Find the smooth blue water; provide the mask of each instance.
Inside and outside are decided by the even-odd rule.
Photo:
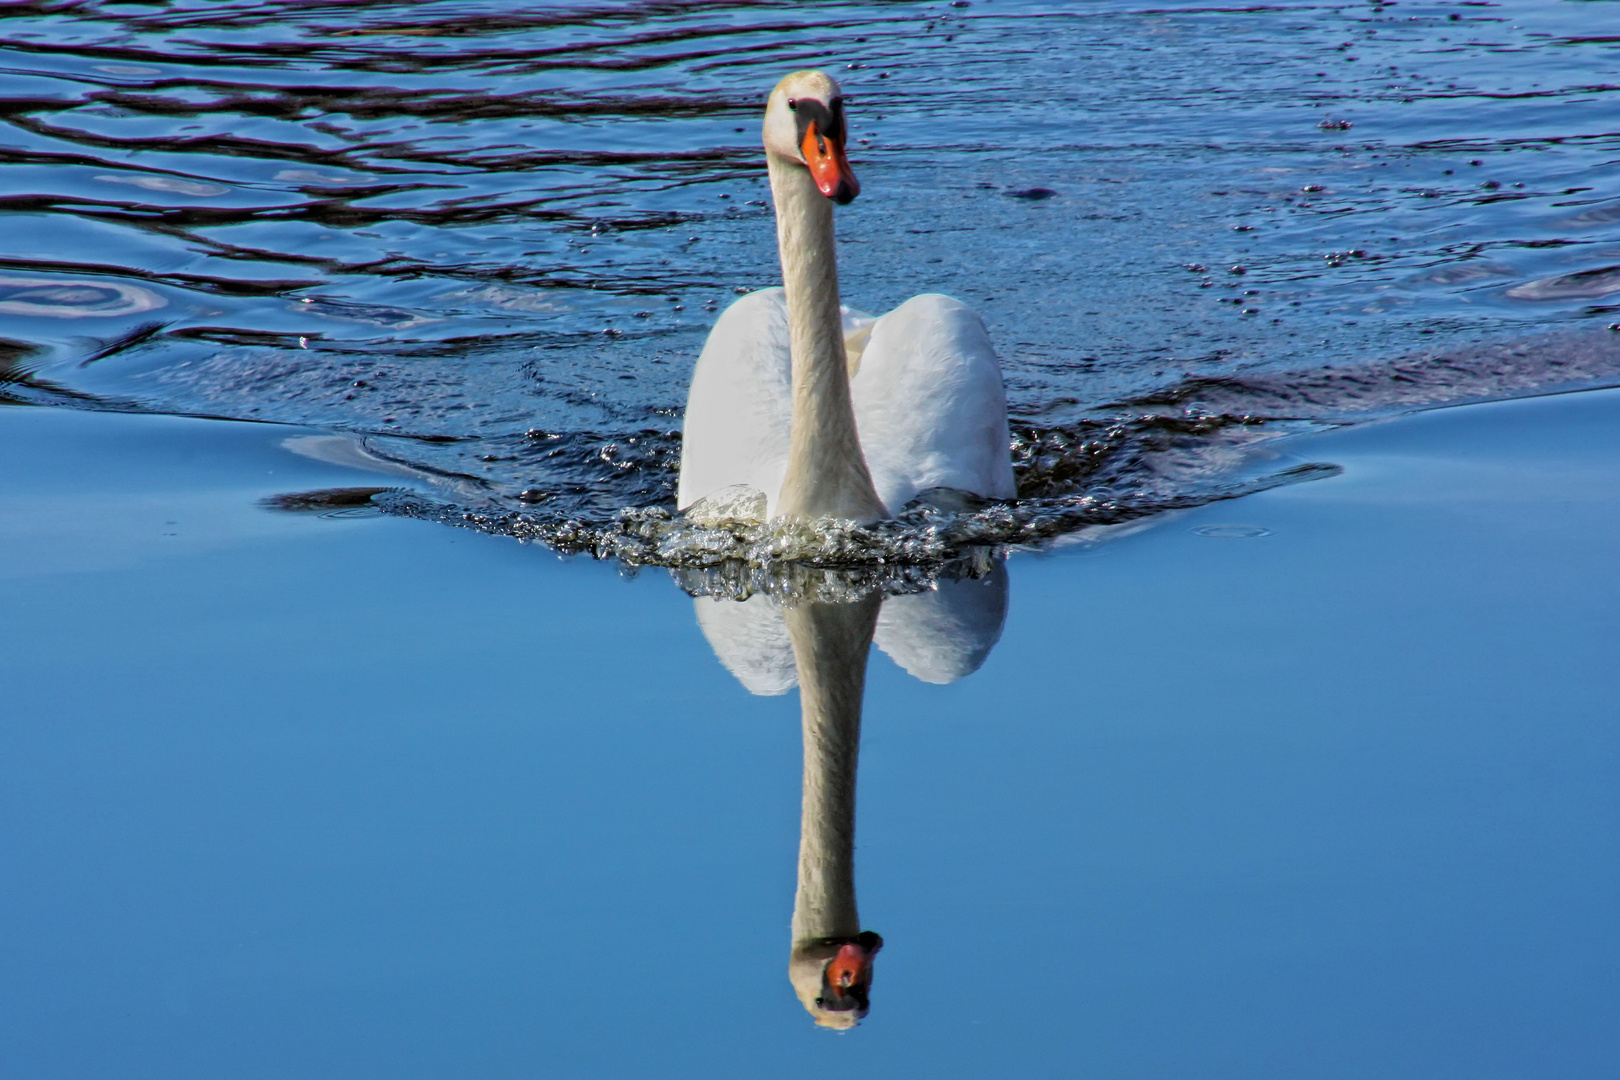
[[[1344,466],[1340,476],[1173,516],[1100,544],[1011,561],[1011,606],[1002,639],[980,672],[951,686],[923,685],[873,653],[861,761],[857,876],[863,921],[886,938],[864,1026],[840,1036],[812,1026],[787,985],[800,757],[795,697],[753,698],[714,660],[683,594],[656,572],[628,580],[503,539],[386,517],[288,516],[257,504],[286,485],[342,486],[365,478],[285,452],[274,427],[0,409],[0,507],[3,731],[0,1042],[10,1072],[32,1076],[426,1076],[1095,1075],[1516,1077],[1602,1075],[1615,1054],[1615,671],[1618,394],[1602,392],[1450,410],[1316,437],[1310,453]]]

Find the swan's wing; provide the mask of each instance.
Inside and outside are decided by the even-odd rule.
[[[925,682],[940,684],[950,683],[979,669],[1000,637],[1008,605],[1008,575],[1003,561],[992,562],[989,574],[979,579],[940,580],[935,591],[886,597],[877,624],[875,644],[911,675]]]
[[[780,287],[752,293],[736,301],[721,315],[710,334],[693,373],[683,427],[683,444],[677,505],[683,511],[700,500],[735,487],[757,489],[774,503],[786,468],[791,419],[791,367],[786,308]]]
[[[767,696],[783,695],[797,684],[796,664],[783,613],[765,594],[756,594],[743,602],[704,596],[694,597],[695,614],[699,625],[721,663],[753,694]]]
[[[937,293],[917,296],[877,320],[872,327],[851,386],[860,441],[879,496],[893,513],[930,488],[947,488],[989,498],[1013,498],[1016,493],[1011,468],[1005,391],[995,353],[980,317],[960,301]]]

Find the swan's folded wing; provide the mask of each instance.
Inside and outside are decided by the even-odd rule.
[[[936,293],[915,297],[874,323],[851,388],[861,444],[880,499],[895,513],[925,490],[944,487],[992,499],[1016,496],[1010,458],[1005,392],[997,359],[982,320],[962,302]]]
[[[759,490],[774,505],[786,467],[791,420],[791,366],[786,309],[781,288],[758,291],[738,300],[722,314],[710,334],[694,371],[683,426],[683,444],[677,504],[683,511],[700,500],[729,488],[744,486]]]

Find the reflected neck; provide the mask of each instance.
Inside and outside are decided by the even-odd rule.
[[[815,939],[856,936],[861,930],[854,889],[854,844],[856,776],[866,664],[882,598],[875,595],[855,604],[808,604],[786,610],[785,617],[799,673],[804,751],[801,840],[792,935],[796,947]]]
[[[819,192],[806,167],[768,153],[767,160],[775,210],[790,335],[793,416],[788,461],[778,503],[769,513],[806,518],[835,517],[870,522],[889,516],[875,490],[860,446],[852,405],[839,300],[832,201]]]

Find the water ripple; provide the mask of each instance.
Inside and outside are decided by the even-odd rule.
[[[884,558],[938,557],[974,542],[1020,543],[1315,474],[1254,456],[1280,433],[1399,408],[1615,381],[1613,270],[1620,261],[1620,135],[1613,123],[1620,38],[1591,32],[1593,3],[1288,3],[1251,7],[984,0],[978,4],[687,2],[537,4],[515,9],[464,0],[133,5],[40,0],[0,8],[0,214],[0,395],[9,400],[256,419],[342,432],[363,456],[421,479],[393,508],[631,559],[680,562],[668,509],[686,379],[708,326],[723,303],[778,279],[758,138],[759,100],[782,71],[813,65],[836,71],[848,91],[862,199],[840,215],[841,273],[850,303],[879,311],[919,291],[950,291],[982,310],[1002,353],[1015,417],[1021,503],[965,522],[915,521],[916,537],[872,541]],[[1509,357],[1501,340],[1541,342]]]

